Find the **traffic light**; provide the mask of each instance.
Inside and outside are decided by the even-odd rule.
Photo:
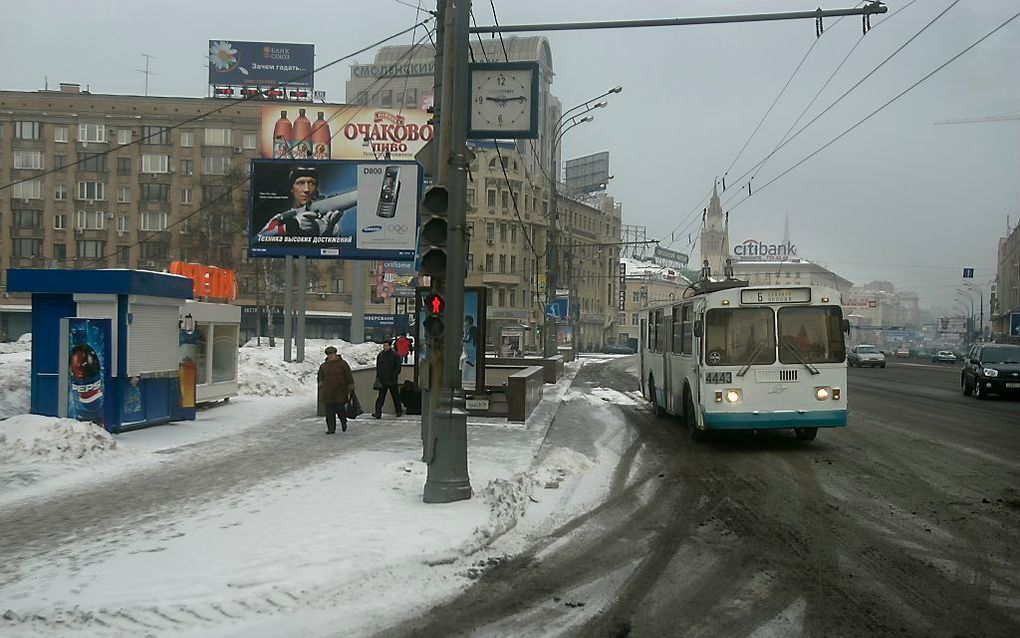
[[[442,295],[435,293],[431,293],[424,299],[425,310],[427,315],[422,324],[425,331],[431,337],[437,337],[442,335],[444,330],[444,323],[443,314],[445,310],[445,300]]]
[[[446,274],[447,262],[447,238],[448,232],[447,211],[449,204],[449,192],[445,186],[437,184],[429,187],[424,194],[422,201],[422,224],[419,235],[419,245],[420,267],[423,274],[433,278],[444,278]]]

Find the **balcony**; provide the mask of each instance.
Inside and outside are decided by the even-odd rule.
[[[482,275],[483,284],[488,285],[523,286],[523,276],[518,274],[491,272],[483,272]]]

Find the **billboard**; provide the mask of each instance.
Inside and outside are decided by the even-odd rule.
[[[431,116],[423,109],[391,109],[351,106],[316,106],[310,109],[301,107],[294,113],[294,104],[273,106],[263,106],[261,111],[260,156],[267,159],[311,159],[322,160],[333,159],[384,160],[388,152],[391,160],[413,160],[415,155],[433,137],[433,128],[429,121]]]
[[[73,419],[92,422],[110,429],[117,424],[113,399],[108,395],[112,386],[110,341],[112,326],[111,319],[94,319],[70,317],[61,319],[60,364],[58,414]]]
[[[390,298],[397,298],[408,299],[413,298],[416,284],[415,278],[417,274],[414,262],[398,261],[385,261],[376,264],[376,270],[375,303],[381,303]]]
[[[417,162],[252,160],[249,218],[249,255],[254,257],[305,256],[309,257],[401,261],[413,261],[416,250],[419,202],[421,197],[422,175],[421,167]]]
[[[937,328],[937,332],[941,334],[966,334],[968,319],[964,317],[942,317],[938,319]]]
[[[664,248],[657,245],[654,247],[653,258],[656,264],[672,267],[678,269],[683,269],[687,268],[689,260],[689,256],[684,253]]]
[[[209,40],[209,84],[237,86],[313,88],[314,44],[302,44],[238,41],[233,40]]]
[[[605,151],[570,160],[564,162],[565,172],[565,185],[568,191],[575,192],[593,192],[605,190],[609,179],[609,152]]]

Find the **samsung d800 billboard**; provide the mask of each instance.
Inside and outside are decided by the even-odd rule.
[[[419,204],[423,178],[421,167],[417,162],[332,160],[321,161],[253,160],[251,174],[251,198],[249,222],[249,254],[254,257],[303,256],[323,258],[364,259],[395,261],[413,261],[416,249]]]

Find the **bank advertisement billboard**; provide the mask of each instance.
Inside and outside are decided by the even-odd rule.
[[[311,105],[301,109],[293,103],[262,107],[259,151],[262,158],[269,159],[325,160],[329,159],[384,160],[388,152],[390,160],[413,160],[415,155],[433,137],[433,127],[429,123],[430,115],[423,109],[389,109],[372,107]]]
[[[413,162],[383,161],[324,161],[252,160],[249,224],[249,254],[254,257],[304,256],[322,258],[361,259],[395,261],[413,261],[416,249],[419,205],[423,178],[420,164]]]
[[[209,85],[219,85],[265,87],[313,88],[314,44],[303,44],[225,40],[209,40]]]

